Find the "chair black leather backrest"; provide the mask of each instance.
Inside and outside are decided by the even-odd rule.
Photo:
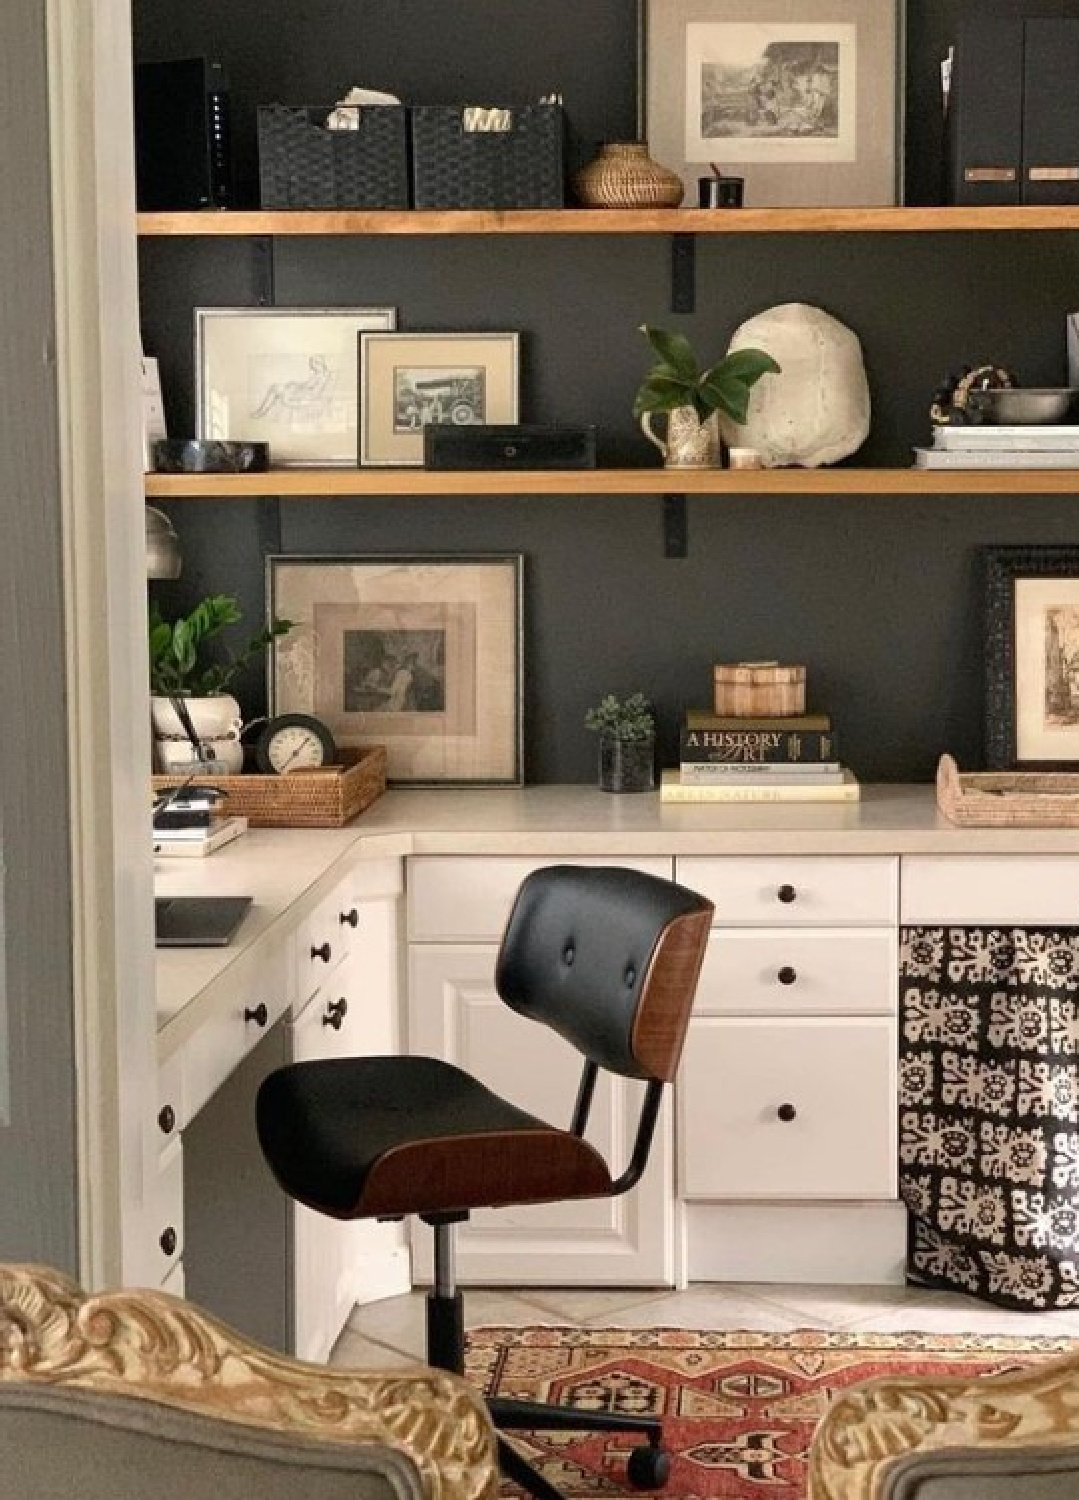
[[[551,1027],[596,1065],[629,1077],[669,1082],[675,1076],[714,909],[710,901],[672,882],[623,867],[546,866],[527,877],[519,890],[503,936],[496,967],[496,985],[501,998],[516,1012]]]

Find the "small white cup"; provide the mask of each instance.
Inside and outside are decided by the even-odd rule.
[[[759,451],[751,448],[740,448],[730,448],[728,452],[728,464],[731,469],[759,469],[764,467],[762,456]]]

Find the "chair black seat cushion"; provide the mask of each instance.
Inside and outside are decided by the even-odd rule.
[[[528,1114],[486,1088],[470,1075],[444,1061],[423,1057],[386,1056],[336,1059],[290,1065],[266,1078],[258,1096],[257,1125],[261,1148],[283,1190],[309,1207],[340,1219],[465,1211],[473,1208],[607,1196],[613,1185],[603,1158],[586,1141]]]

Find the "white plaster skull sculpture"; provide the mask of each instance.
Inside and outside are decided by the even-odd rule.
[[[721,429],[728,446],[757,449],[767,467],[796,466],[815,467],[833,463],[855,452],[865,440],[870,428],[871,402],[860,342],[852,330],[821,309],[807,304],[792,303],[775,306],[741,324],[730,342],[730,351],[746,347],[760,348],[774,357],[782,372],[764,377],[752,390],[747,423],[739,426],[721,414]]]

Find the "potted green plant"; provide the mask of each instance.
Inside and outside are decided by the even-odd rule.
[[[718,466],[723,448],[716,414],[721,412],[739,425],[745,423],[752,387],[767,373],[779,373],[780,367],[770,355],[760,349],[746,348],[729,353],[716,364],[703,368],[688,339],[683,335],[642,324],[640,329],[659,358],[637,392],[633,410],[646,436],[662,451],[666,468],[697,468]],[[653,431],[652,418],[661,412],[667,415],[667,438],[665,442]]]
[[[599,788],[611,792],[638,792],[652,790],[655,784],[655,720],[651,705],[642,693],[637,692],[622,700],[609,693],[585,714],[585,727],[599,735]]]
[[[214,762],[217,769],[236,774],[242,769],[243,752],[240,740],[242,721],[239,703],[226,689],[254,656],[293,627],[293,622],[277,618],[236,652],[226,652],[222,659],[206,660],[204,646],[242,618],[236,599],[230,596],[216,595],[203,599],[194,609],[170,622],[164,619],[156,602],[151,603],[149,614],[149,659],[152,721],[159,768],[166,772],[181,764],[189,764],[196,755],[193,739],[199,743],[199,758]]]

